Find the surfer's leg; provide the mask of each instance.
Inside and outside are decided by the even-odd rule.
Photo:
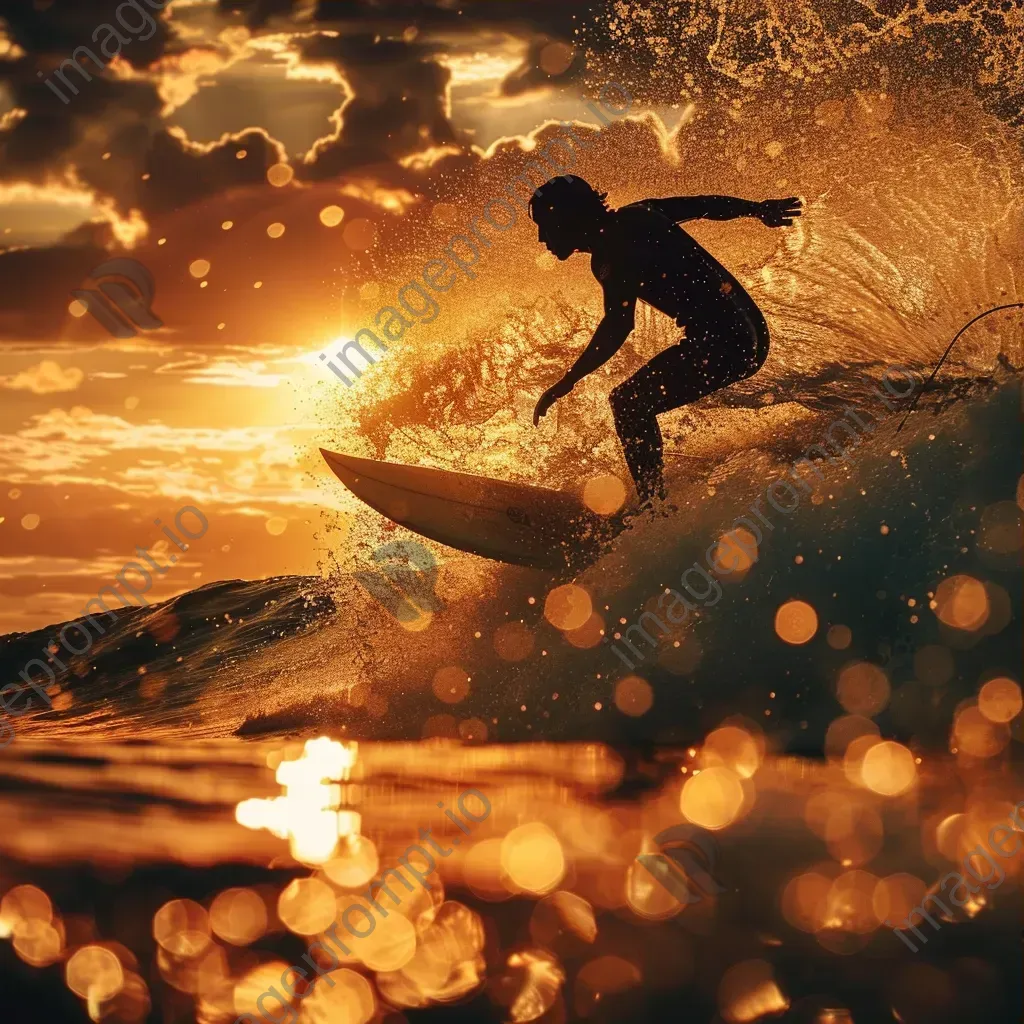
[[[659,413],[701,397],[701,391],[690,381],[691,398],[685,396],[688,373],[686,363],[678,346],[673,346],[653,359],[612,391],[609,398],[616,430],[623,448],[624,456],[641,502],[665,495],[662,472],[663,460],[663,442],[657,419]]]
[[[722,332],[697,327],[693,329],[692,336],[661,353],[611,392],[610,399],[616,430],[622,444],[625,458],[641,502],[665,495],[663,479],[663,444],[657,415],[693,402],[755,373],[767,355],[767,339],[753,339],[749,330]]]

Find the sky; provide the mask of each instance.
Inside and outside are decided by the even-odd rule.
[[[591,144],[581,160],[618,202],[679,191],[683,172],[691,191],[795,190],[800,145],[825,153],[837,134],[867,147],[872,132],[913,111],[892,108],[903,82],[984,84],[983,116],[1019,125],[1021,33],[994,30],[969,3],[956,25],[920,12],[910,20],[880,11],[831,23],[803,2],[784,25],[765,3],[717,20],[711,4],[649,4],[455,0],[171,0],[160,10],[99,0],[37,0],[0,8],[0,631],[28,630],[70,618],[142,548],[164,559],[175,551],[161,531],[188,504],[203,511],[209,528],[151,587],[156,599],[218,580],[328,571],[343,549],[358,510],[320,463],[319,445],[383,457],[389,440],[374,435],[374,400],[397,408],[420,398],[411,360],[484,329],[498,333],[502,308],[581,283],[580,269],[552,267],[528,225],[519,222],[473,278],[460,280],[434,323],[415,325],[415,339],[349,389],[325,371],[317,356],[350,337],[475,215],[569,119]],[[163,326],[114,339],[70,293],[94,286],[91,269],[116,255],[140,261],[154,278],[153,312]],[[629,87],[630,116],[605,123],[593,103],[610,80]],[[55,73],[83,45],[103,58],[87,79],[63,66],[73,94]],[[737,262],[766,255],[763,239],[732,234]]]

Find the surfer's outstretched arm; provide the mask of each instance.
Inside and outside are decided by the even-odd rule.
[[[546,391],[538,401],[534,415],[534,424],[538,425],[541,418],[555,401],[569,393],[576,383],[608,361],[623,345],[634,328],[636,297],[634,288],[619,286],[605,281],[605,313],[590,342],[562,379]]]
[[[709,195],[705,196],[690,196],[645,200],[646,204],[656,209],[677,223],[696,219],[727,220],[742,217],[754,217],[760,219],[767,226],[775,227],[792,225],[793,221],[801,212],[801,201],[796,197],[759,202],[728,196]]]

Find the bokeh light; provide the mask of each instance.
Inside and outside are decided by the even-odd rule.
[[[988,506],[982,511],[977,545],[984,551],[1003,556],[1015,554],[1021,550],[1024,539],[1021,510],[1015,501],[1001,501]]]
[[[103,946],[95,945],[87,945],[75,951],[68,960],[65,966],[65,976],[68,987],[79,997],[98,1003],[111,999],[120,991],[124,983],[124,972],[121,962],[113,952]]]
[[[574,1008],[579,1018],[593,1017],[611,997],[641,987],[643,979],[640,969],[633,963],[619,956],[605,955],[589,961],[582,966],[576,976],[573,995]]]
[[[583,502],[594,512],[603,515],[611,515],[618,511],[624,505],[627,495],[626,487],[619,477],[609,474],[603,474],[589,479],[584,486],[583,493]]]
[[[680,797],[680,809],[687,820],[701,827],[713,830],[724,828],[736,820],[743,808],[744,792],[738,775],[727,767],[711,767],[689,777],[684,784]]]
[[[826,635],[826,641],[830,647],[836,650],[846,650],[852,641],[852,632],[848,626],[838,624],[830,627]]]
[[[595,647],[601,642],[605,625],[603,618],[594,611],[583,625],[577,628],[565,631],[564,638],[570,645],[579,649],[587,649]]]
[[[778,636],[787,643],[794,645],[802,645],[812,639],[818,629],[818,617],[813,607],[806,602],[794,599],[786,602],[777,609],[774,626]]]
[[[508,1021],[519,1024],[537,1020],[551,1010],[559,996],[565,977],[564,971],[553,954],[545,950],[531,948],[512,953],[507,957],[504,969],[493,980],[490,990],[491,999],[505,1007],[505,1013]]]
[[[366,884],[377,875],[379,867],[379,855],[375,844],[369,839],[360,835],[343,836],[339,843],[335,857],[323,864],[323,871],[332,882],[343,888],[356,889]]]
[[[0,937],[9,938],[17,925],[34,921],[50,924],[53,920],[53,908],[50,900],[44,891],[30,884],[16,886],[9,890],[0,901]]]
[[[975,578],[965,575],[954,575],[942,581],[938,586],[931,606],[941,622],[948,626],[965,631],[979,630],[985,623],[989,615],[989,599],[984,585]]]
[[[888,923],[893,926],[906,921],[910,918],[913,908],[920,906],[927,887],[922,880],[909,873],[899,872],[879,879],[872,895],[872,905],[876,918],[880,924]]]
[[[498,627],[494,632],[493,645],[497,654],[504,660],[513,663],[525,660],[532,654],[535,644],[533,632],[522,622],[509,622]]]
[[[545,618],[558,629],[565,631],[579,629],[590,619],[593,610],[590,596],[586,590],[575,584],[564,584],[551,590],[545,598],[544,611]]]
[[[291,182],[294,176],[294,171],[291,165],[284,163],[278,163],[269,167],[266,173],[266,177],[269,184],[275,187],[282,187]]]
[[[886,674],[880,667],[868,662],[855,662],[845,666],[839,673],[836,689],[839,702],[849,714],[872,717],[880,713],[888,704],[890,696],[890,684]]]
[[[460,666],[447,666],[438,670],[433,677],[432,688],[434,695],[440,700],[449,704],[455,704],[465,699],[470,691],[470,676]]]
[[[865,753],[861,765],[861,777],[865,786],[874,792],[884,796],[894,796],[904,792],[914,785],[917,777],[917,769],[912,752],[901,744],[891,741],[882,741],[869,747]]]
[[[728,579],[733,573],[745,574],[753,565],[758,558],[758,548],[754,536],[742,526],[723,534],[717,542],[708,563],[715,568],[721,567]]]
[[[775,980],[773,969],[767,961],[756,959],[733,964],[723,974],[718,987],[718,1003],[722,1019],[731,1024],[747,1024],[781,1012],[789,1008],[789,1001],[784,997]]]
[[[266,932],[268,921],[267,908],[262,898],[252,889],[242,888],[230,888],[218,894],[211,904],[209,911],[210,928],[218,937],[232,945],[244,946],[256,941]]]
[[[716,766],[725,766],[741,778],[749,779],[755,774],[761,762],[762,749],[758,741],[745,729],[732,725],[725,725],[707,734],[701,749],[701,765],[705,768]]]
[[[501,842],[501,865],[513,883],[521,889],[535,893],[545,893],[556,887],[565,873],[565,858],[561,843],[553,831],[546,825],[539,822],[531,822],[512,829]]]
[[[288,929],[301,936],[312,936],[327,929],[335,918],[336,908],[334,892],[328,884],[318,878],[298,878],[291,881],[280,894],[277,909],[279,918]]]
[[[985,717],[977,705],[967,705],[957,712],[954,719],[952,734],[952,745],[956,750],[977,758],[987,758],[996,756],[1004,749],[1009,741],[1009,730],[1006,725],[992,721]]]
[[[297,1024],[366,1024],[374,1018],[377,1008],[373,987],[365,977],[347,968],[342,968],[327,973],[319,980],[312,993],[303,1000]],[[274,1016],[282,1020],[275,1011]]]
[[[982,715],[992,723],[1008,723],[1020,713],[1024,705],[1020,686],[1009,677],[1001,676],[990,680],[982,686],[978,696],[978,707]]]
[[[653,691],[649,683],[640,677],[631,675],[619,681],[615,686],[614,697],[615,704],[619,711],[632,717],[639,717],[646,713],[653,705]]]
[[[324,226],[331,227],[335,227],[342,222],[344,215],[344,211],[340,206],[334,205],[329,205],[321,210],[319,214],[319,219]]]

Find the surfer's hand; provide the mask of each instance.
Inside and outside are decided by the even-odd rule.
[[[562,380],[545,391],[540,398],[535,408],[533,420],[535,426],[539,425],[540,420],[558,399],[568,394],[572,389],[572,385]]]
[[[793,224],[793,220],[801,214],[801,202],[796,196],[783,199],[763,201],[760,205],[759,217],[764,225],[770,227],[789,226]]]

